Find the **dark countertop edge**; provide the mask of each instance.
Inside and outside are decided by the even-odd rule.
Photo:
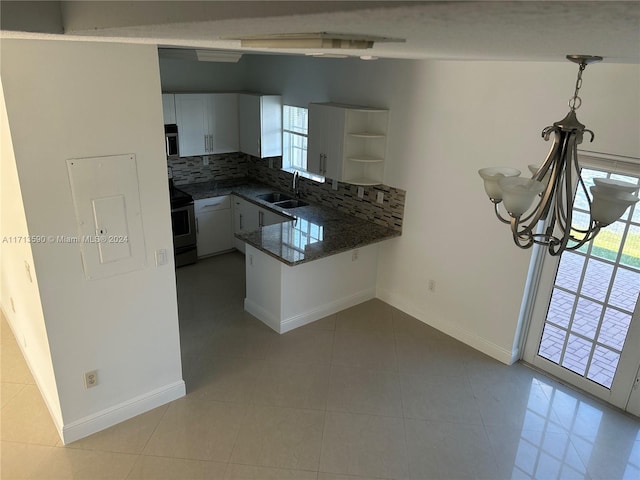
[[[401,236],[401,232],[388,229],[393,233],[375,239],[371,241],[362,242],[358,242],[351,245],[335,249],[330,252],[322,252],[315,256],[292,262],[244,237],[251,235],[251,232],[243,234],[235,234],[235,237],[241,240],[262,252],[281,262],[288,266],[292,267],[311,262],[342,253],[372,245]]]
[[[198,200],[220,196],[235,195],[260,207],[265,208],[284,216],[290,217],[292,221],[298,218],[305,220],[311,220],[306,218],[303,209],[307,207],[300,207],[292,209],[283,209],[265,201],[255,198],[255,195],[282,190],[257,181],[247,179],[243,181],[237,180],[232,181],[233,185],[226,186],[223,184],[219,186],[212,186],[210,181],[177,186],[184,190]],[[402,232],[350,215],[359,222],[370,224],[378,228],[386,228],[387,232],[381,236],[371,240],[358,242],[326,252],[321,252],[314,256],[293,262],[286,259],[246,238],[259,230],[233,235],[237,238],[288,266],[295,266],[370,245],[402,236]],[[334,209],[309,203],[310,206],[330,210]],[[254,189],[260,191],[251,193],[243,192],[242,189]],[[341,216],[349,216],[339,211]]]

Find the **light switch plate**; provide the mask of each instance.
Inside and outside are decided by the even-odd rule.
[[[206,156],[201,157],[203,158],[203,165],[209,165],[209,158],[210,157]]]
[[[363,199],[364,195],[364,188],[361,186],[360,185],[357,189],[357,194],[358,198]]]
[[[376,201],[377,203],[382,204],[384,201],[384,192],[379,191],[378,193],[377,191]]]

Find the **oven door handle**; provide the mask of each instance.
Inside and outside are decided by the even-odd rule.
[[[197,217],[195,218],[196,230],[196,234],[199,234],[199,222]]]

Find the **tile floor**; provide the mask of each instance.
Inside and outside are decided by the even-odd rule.
[[[506,367],[377,300],[371,301],[281,336],[243,312],[244,280],[243,256],[229,253],[177,270],[184,374],[189,393],[186,397],[65,447],[61,445],[38,391],[5,322],[2,329],[2,438],[1,479],[206,479],[250,479],[333,480],[389,478],[406,479],[556,479],[640,479],[640,422],[570,389],[521,365]]]

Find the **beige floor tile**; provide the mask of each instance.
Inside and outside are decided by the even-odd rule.
[[[336,327],[336,322],[337,314],[333,314],[306,325],[300,328],[302,330],[314,330],[335,331]]]
[[[3,382],[35,385],[35,381],[26,363],[19,347],[14,342],[7,345],[2,345],[0,352],[0,378]]]
[[[484,429],[481,425],[470,425],[405,419],[406,431],[406,438],[409,454],[409,462],[412,479],[432,479],[453,478],[458,479],[475,478],[494,479],[499,478],[496,461],[487,436]]]
[[[417,375],[402,375],[402,399],[405,417],[439,421],[482,425],[481,414],[469,382],[466,377],[453,377],[431,376],[425,377]]]
[[[140,455],[126,480],[171,480],[186,479],[191,480],[222,479],[225,471],[227,467],[227,463],[160,457]]]
[[[60,439],[52,419],[39,391],[35,385],[27,385],[1,410],[2,423],[1,428],[2,440],[53,446],[57,445]]]
[[[271,330],[265,330],[269,327],[242,327],[230,326],[213,333],[211,340],[211,349],[218,355],[240,356],[261,359],[265,358],[272,342],[277,334]]]
[[[289,364],[276,362],[266,362],[256,380],[253,402],[258,405],[262,405],[299,408],[321,410],[325,409],[331,367],[327,365],[318,365],[293,363]]]
[[[275,337],[270,347],[267,357],[268,360],[286,363],[304,363],[329,365],[331,362],[334,334],[332,331],[319,330],[295,330],[285,334]]]
[[[154,431],[158,425],[169,406],[164,405],[162,406],[137,416],[119,424],[68,445],[67,447],[71,448],[135,454],[140,454]]]
[[[432,342],[445,341],[453,341],[452,337],[445,334],[417,319],[393,307],[390,307],[393,321],[393,328],[396,335],[413,337]]]
[[[321,443],[324,418],[324,412],[300,409],[253,406],[248,413],[238,437],[230,462],[234,463],[306,470],[317,470]]]
[[[51,449],[49,453],[40,464],[33,475],[33,479],[44,480],[71,479],[71,478],[96,480],[101,479],[125,480],[138,457],[135,455],[107,452],[69,449],[64,447],[56,447]]]
[[[467,348],[450,341],[428,341],[418,336],[396,335],[396,344],[399,369],[400,373],[428,376],[462,377],[466,375],[466,367],[469,360],[465,357],[472,354]]]
[[[522,430],[509,427],[487,427],[486,431],[496,459],[501,478],[528,479],[534,478],[547,479],[589,479],[586,468],[567,434],[558,432]],[[621,471],[619,474],[600,478],[624,478]]]
[[[323,472],[371,477],[394,478],[399,479],[408,478],[408,468],[403,419],[397,418],[343,413],[327,412],[319,471]]]
[[[224,479],[227,480],[316,480],[317,472],[311,471],[284,469],[233,464],[229,464]]]
[[[2,408],[6,405],[22,391],[25,386],[24,384],[10,383],[6,383],[2,382],[0,385],[0,400],[1,404],[0,408]]]
[[[393,335],[393,320],[390,306],[383,302],[377,299],[373,299],[342,311],[337,314],[336,327],[336,331],[341,332],[372,332]]]
[[[401,417],[403,413],[400,377],[397,373],[380,370],[370,370],[358,368],[333,366],[331,370],[331,376],[326,410],[378,415]]]
[[[34,477],[40,464],[50,453],[55,447],[44,446],[32,444],[8,442],[3,440],[0,445],[0,477],[4,480],[30,479]]]
[[[252,401],[256,385],[256,381],[262,369],[264,360],[246,357],[223,356],[217,355],[212,350],[201,354],[193,367],[184,376],[187,387],[188,395],[193,398],[200,397],[212,400],[240,403],[248,403]],[[186,369],[190,367],[186,365],[182,368]]]
[[[142,452],[146,455],[224,462],[228,462],[237,435],[246,410],[245,406],[229,403],[210,401],[190,400],[188,396],[172,403]]]
[[[364,368],[366,369],[377,370],[398,371],[398,365],[394,337],[385,333],[367,332],[349,332],[336,332],[334,342],[332,358],[332,365],[339,366]]]

